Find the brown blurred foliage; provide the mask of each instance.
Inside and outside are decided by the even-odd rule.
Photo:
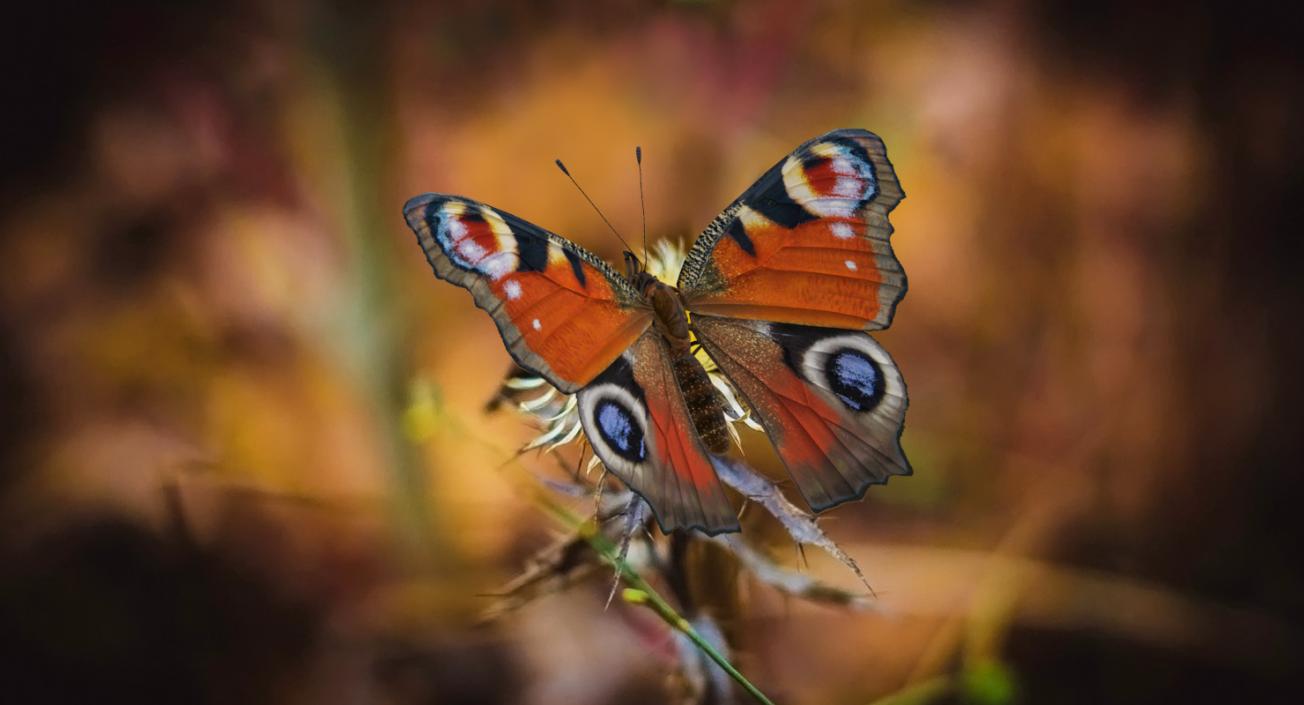
[[[913,396],[904,443],[917,471],[834,513],[823,525],[860,563],[880,594],[879,611],[855,614],[788,603],[753,585],[731,625],[740,667],[780,702],[865,703],[903,689],[912,702],[1297,701],[1304,580],[1300,557],[1300,225],[1304,155],[1298,13],[1287,7],[1228,2],[1170,8],[1130,3],[695,2],[165,3],[141,0],[101,5],[54,0],[13,9],[4,31],[0,276],[0,698],[7,702],[663,702],[667,635],[632,608],[600,609],[607,581],[534,604],[489,629],[474,624],[487,599],[556,528],[519,493],[504,462],[530,432],[516,417],[480,414],[508,362],[491,324],[462,291],[435,281],[399,215],[404,199],[425,190],[462,193],[518,213],[610,257],[620,248],[550,164],[560,155],[618,225],[635,231],[639,210],[632,146],[644,146],[652,235],[687,239],[787,149],[830,128],[863,126],[883,136],[909,198],[894,213],[896,249],[912,283],[892,330],[879,336],[901,365]],[[838,566],[811,555],[810,571],[851,585]],[[747,456],[765,470],[777,469],[759,436]]]

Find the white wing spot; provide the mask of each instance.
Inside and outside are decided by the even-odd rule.
[[[458,217],[454,216],[443,221],[452,240],[461,240],[466,234],[466,226]]]
[[[540,331],[542,327],[540,322],[537,318],[532,320],[532,326],[536,331]]]
[[[520,284],[515,280],[508,280],[504,286],[506,294],[509,300],[516,300],[520,298],[522,291]]]
[[[841,177],[837,179],[834,189],[836,195],[847,197],[857,197],[861,195],[862,189],[861,183],[859,179],[852,177]]]
[[[855,271],[858,269],[856,263],[850,259],[844,261],[846,268],[851,271]]]
[[[457,242],[456,248],[461,259],[466,262],[474,264],[484,258],[487,254],[484,248],[472,239],[467,238]]]
[[[835,222],[831,227],[832,234],[839,239],[849,239],[854,236],[854,232],[850,224],[845,222]]]
[[[500,252],[481,260],[476,268],[496,281],[516,270],[517,264],[517,258],[512,254],[504,252]]]

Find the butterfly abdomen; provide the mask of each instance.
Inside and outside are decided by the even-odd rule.
[[[705,447],[712,452],[719,454],[728,451],[730,437],[727,429],[722,401],[701,362],[688,350],[674,353],[672,367],[691,419]]]
[[[687,315],[678,291],[644,273],[635,284],[642,291],[653,312],[654,325],[668,346],[674,375],[682,393],[689,416],[704,446],[713,453],[723,453],[728,450],[730,437],[724,416],[723,402],[701,363],[692,352],[692,338]]]

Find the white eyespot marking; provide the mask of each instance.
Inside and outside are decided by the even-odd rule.
[[[801,374],[805,379],[835,396],[848,410],[858,414],[869,413],[886,418],[896,418],[903,412],[905,404],[905,386],[899,371],[885,350],[865,333],[848,333],[828,337],[815,343],[803,355],[801,361]]]
[[[466,225],[455,215],[446,219],[448,233],[452,240],[460,240],[466,235]]]
[[[632,482],[638,482],[646,465],[653,455],[654,440],[649,433],[650,427],[646,407],[637,400],[630,390],[614,383],[600,383],[581,390],[577,397],[581,423],[596,455],[617,475]]]
[[[533,319],[531,324],[534,330],[541,331],[542,326],[541,325],[540,320],[536,318],[537,319]]]
[[[467,258],[469,254],[474,257],[475,253],[463,253],[462,246],[466,241],[467,228],[458,216],[460,212],[455,206],[462,205],[455,201],[451,201],[441,206],[441,214],[434,235],[440,247],[457,266],[466,269],[474,269],[476,263]],[[482,252],[476,259],[483,256]]]
[[[508,280],[504,286],[505,292],[509,300],[518,300],[522,294],[522,290],[520,284],[515,280]]]
[[[851,239],[854,235],[854,231],[850,224],[845,222],[835,222],[831,227],[832,234],[837,238],[842,239]]]
[[[459,257],[464,261],[472,264],[477,263],[487,255],[485,249],[478,244],[472,239],[467,238],[457,242],[456,247]]]
[[[849,259],[844,261],[846,268],[851,271],[857,271],[858,268],[855,262]]]
[[[515,241],[505,221],[493,211],[483,207],[474,212],[463,202],[450,200],[442,205],[434,235],[441,249],[453,264],[462,269],[477,272],[498,280],[516,270],[519,262]],[[487,223],[493,238],[486,238],[482,229]],[[478,214],[481,218],[473,218],[467,213]]]
[[[496,281],[517,270],[518,258],[514,253],[500,252],[479,261],[476,268]]]
[[[825,142],[811,146],[804,156],[792,155],[782,166],[784,185],[790,198],[816,217],[856,217],[864,203],[877,194],[877,186],[872,163],[858,147],[845,142]],[[825,166],[821,166],[811,158],[828,160]]]
[[[862,183],[859,178],[851,177],[842,177],[837,180],[834,190],[835,195],[851,198],[861,196],[863,191]]]

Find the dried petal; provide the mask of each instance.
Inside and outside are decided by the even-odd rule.
[[[737,534],[723,534],[712,537],[713,541],[725,546],[736,556],[745,568],[763,583],[783,593],[812,601],[864,609],[871,605],[867,596],[844,590],[824,583],[807,574],[785,568],[774,563],[761,552],[749,545]]]
[[[852,570],[873,594],[872,589],[855,561],[822,532],[814,520],[813,516],[792,504],[774,483],[754,472],[744,464],[723,457],[713,456],[713,464],[721,480],[754,502],[762,506],[782,524],[796,543],[817,546]]]

